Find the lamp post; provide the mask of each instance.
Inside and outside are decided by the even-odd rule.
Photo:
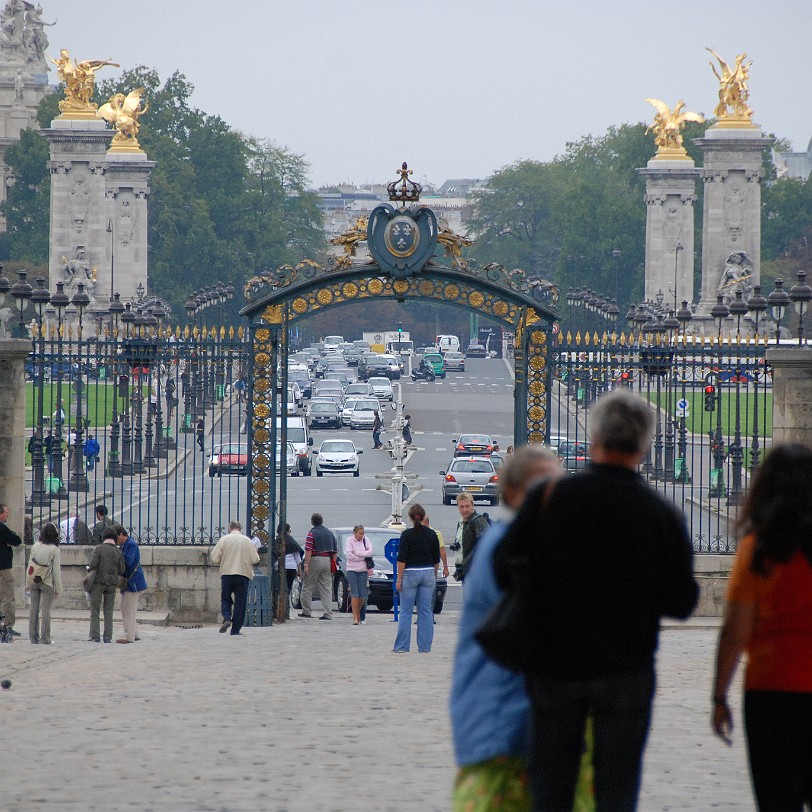
[[[64,291],[64,282],[57,282],[56,286],[57,290],[51,297],[50,302],[56,313],[57,359],[55,366],[57,375],[56,394],[57,406],[55,412],[56,431],[53,435],[51,476],[56,480],[57,488],[50,487],[51,500],[61,500],[69,498],[64,486],[62,474],[62,439],[64,420],[65,415],[62,403],[63,349],[64,331],[64,317],[66,309],[70,303],[70,299]]]
[[[71,460],[72,464],[69,479],[68,490],[75,492],[89,492],[89,482],[86,474],[83,450],[83,421],[82,408],[84,396],[84,388],[82,362],[83,323],[84,310],[90,303],[90,299],[85,290],[84,282],[77,285],[77,290],[71,301],[77,312],[77,375],[74,385],[76,393],[76,422],[74,434],[74,446]]]
[[[780,278],[775,279],[774,288],[767,298],[767,303],[770,308],[776,324],[775,336],[776,344],[780,342],[780,323],[783,318],[784,313],[791,301],[789,296],[783,288],[783,280]]]
[[[114,273],[114,232],[112,219],[110,218],[107,226],[106,231],[110,236],[111,273],[110,290],[110,301],[113,302],[115,288]]]
[[[30,506],[41,506],[50,502],[50,498],[45,486],[44,476],[45,458],[43,451],[44,446],[43,427],[45,359],[44,349],[45,329],[43,323],[44,310],[50,299],[49,291],[44,286],[44,277],[38,277],[37,286],[32,292],[31,300],[36,309],[37,319],[37,326],[33,335],[34,357],[38,359],[34,365],[34,371],[37,401],[36,414],[36,423],[32,447],[32,490]]]
[[[148,376],[148,404],[145,437],[145,453],[143,461],[145,468],[157,468],[158,442],[153,433],[153,425],[157,424],[157,411],[160,407],[160,390],[153,376],[157,375],[158,382],[160,378],[160,367],[155,371],[150,364]],[[144,328],[145,338],[150,341],[154,339],[156,328],[158,323],[151,307],[144,317]]]
[[[27,302],[31,299],[32,293],[32,287],[26,280],[27,276],[27,272],[23,270],[18,272],[18,281],[11,287],[10,292],[17,302],[19,310],[19,321],[15,332],[17,338],[27,338],[28,336],[24,322],[24,312]]]
[[[663,354],[663,361],[667,376],[666,397],[665,438],[664,445],[665,455],[664,472],[663,477],[665,482],[672,482],[675,478],[675,451],[677,427],[676,406],[675,400],[672,396],[675,390],[675,385],[673,365],[673,344],[675,335],[679,332],[680,323],[672,310],[663,322],[666,337],[667,349]]]
[[[798,282],[790,289],[789,296],[793,304],[798,315],[798,343],[800,347],[803,343],[804,323],[805,313],[809,306],[810,299],[812,299],[812,288],[806,284],[806,272],[802,270],[797,273]]]
[[[614,299],[618,300],[618,275],[620,260],[624,251],[617,247],[613,249],[612,253],[614,269]]]
[[[125,306],[120,300],[120,293],[114,293],[108,311],[112,319],[108,345],[108,356],[112,370],[113,395],[110,446],[108,453],[107,476],[117,478],[123,475],[121,460],[119,450],[120,432],[121,428],[118,412],[119,386],[119,377],[121,370],[119,363],[119,320],[125,310]]]
[[[721,387],[720,382],[717,375],[716,410],[716,429],[710,431],[712,457],[709,493],[709,498],[720,498],[725,496],[725,489],[723,471],[725,453],[723,445],[721,406],[722,408]],[[716,303],[711,310],[711,316],[717,321],[717,369],[721,369],[721,333],[724,322],[729,317],[729,309],[724,303],[723,294],[718,294]]]
[[[136,316],[132,309],[131,304],[127,303],[121,316],[124,332],[124,350],[122,357],[125,363],[125,371],[119,380],[124,409],[122,436],[122,475],[131,475],[135,472],[133,468],[132,425],[132,414],[131,387],[134,391],[137,380],[136,373],[132,365],[131,355],[127,351],[133,333]],[[130,381],[131,372],[133,379]]]
[[[685,409],[682,409],[679,420],[679,431],[678,452],[679,470],[675,474],[675,480],[684,484],[692,481],[687,465],[687,430]],[[688,306],[687,300],[683,300],[681,309],[676,313],[676,318],[679,323],[683,347],[683,369],[681,379],[681,401],[686,404],[687,365],[686,340],[687,327],[693,316]]]
[[[758,388],[762,372],[766,370],[766,358],[764,364],[764,370],[760,366],[757,357],[754,369],[753,429],[753,433],[750,451],[750,467],[753,472],[760,462],[759,423],[758,409],[759,405],[759,397]],[[749,312],[753,314],[754,318],[756,342],[756,350],[758,351],[759,322],[768,305],[766,299],[761,293],[761,285],[754,285],[753,293],[747,302]]]
[[[683,248],[682,242],[677,242],[675,246],[674,276],[673,293],[673,301],[674,313],[677,313],[678,281],[678,267],[679,255]]]
[[[742,477],[744,454],[741,438],[741,382],[743,371],[739,362],[735,370],[734,421],[734,437],[729,449],[731,462],[731,487],[728,494],[727,505],[739,505],[743,494]],[[729,307],[730,314],[736,318],[736,331],[737,341],[740,337],[741,318],[748,312],[748,305],[743,300],[743,294],[741,289],[737,289],[735,296]]]

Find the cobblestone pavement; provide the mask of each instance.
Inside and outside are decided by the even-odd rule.
[[[335,614],[332,622],[298,619],[270,628],[245,628],[240,638],[217,634],[217,627],[185,628],[140,625],[141,642],[129,646],[86,643],[87,621],[70,612],[52,623],[54,646],[31,646],[24,638],[0,648],[0,677],[13,680],[12,688],[0,692],[4,744],[0,806],[6,812],[104,810],[247,812],[346,812],[350,809],[448,811],[455,769],[446,707],[458,613],[440,615],[432,654],[392,655],[395,628],[390,616],[370,612],[366,626],[352,627],[350,616]],[[740,725],[731,749],[711,736],[708,719],[712,657],[717,631],[712,624],[667,628],[662,635],[658,692],[641,799],[640,810],[753,810]]]

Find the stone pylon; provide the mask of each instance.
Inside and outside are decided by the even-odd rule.
[[[763,137],[757,126],[727,126],[722,122],[706,130],[705,137],[694,141],[703,150],[703,167],[700,174],[704,183],[704,198],[702,252],[702,287],[697,316],[707,318],[720,292],[729,300],[740,287],[746,301],[754,285],[760,284],[761,196],[760,182],[763,175],[762,162],[764,150],[770,146],[771,140]]]
[[[649,161],[646,168],[638,170],[646,179],[646,195],[647,215],[646,226],[645,299],[650,302],[661,298],[666,308],[673,308],[676,313],[683,301],[692,302],[694,294],[694,223],[695,181],[699,172],[691,158],[686,155],[683,159],[663,159],[656,156]]]

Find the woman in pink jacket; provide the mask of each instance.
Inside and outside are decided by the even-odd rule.
[[[368,596],[368,570],[366,558],[373,556],[372,544],[365,538],[364,526],[359,525],[353,528],[353,535],[345,541],[346,574],[351,596],[351,606],[353,617],[353,625],[360,625],[362,607]]]

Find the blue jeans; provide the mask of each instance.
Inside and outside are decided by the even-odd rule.
[[[430,652],[432,644],[434,631],[432,608],[436,579],[434,569],[411,569],[404,569],[402,588],[400,592],[400,602],[397,634],[393,651],[409,651],[413,609],[417,605],[417,636],[418,652]]]
[[[655,682],[653,668],[631,674],[593,679],[558,681],[528,676],[527,684],[532,706],[532,735],[529,770],[534,812],[571,812],[582,752],[587,715],[593,715],[594,733],[593,765],[596,808],[619,812],[632,812],[637,808],[642,757],[649,727]]]
[[[374,447],[377,448],[381,445],[381,430],[373,430],[372,436],[373,438]]]
[[[221,612],[224,621],[232,620],[231,635],[239,634],[245,620],[249,578],[236,574],[221,575]]]

